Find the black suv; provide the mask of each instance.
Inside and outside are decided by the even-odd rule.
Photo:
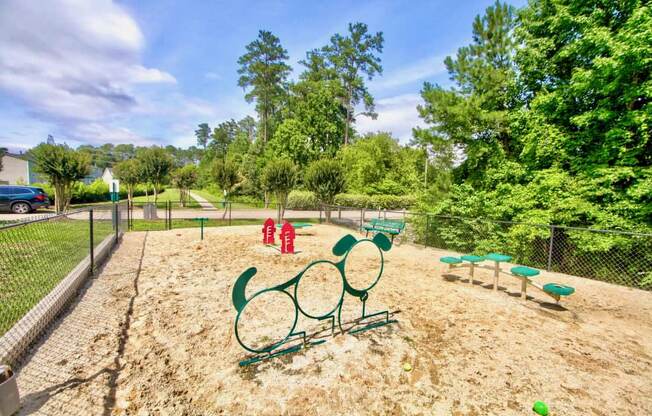
[[[39,208],[48,208],[50,204],[49,196],[40,188],[27,186],[13,185],[0,185],[0,211],[10,211],[19,214],[24,214],[32,212]]]

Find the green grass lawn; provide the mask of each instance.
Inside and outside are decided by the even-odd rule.
[[[154,220],[143,220],[135,219],[133,222],[133,231],[154,231],[165,230],[166,224],[164,219]],[[200,227],[200,223],[198,220],[190,219],[172,219],[172,225],[173,229]],[[264,220],[260,219],[232,219],[231,224],[232,226],[243,225],[262,225]],[[209,219],[204,224],[205,227],[217,227],[228,226],[228,219]],[[318,223],[319,219],[295,219],[287,218],[288,221],[293,222]]]
[[[174,188],[166,188],[162,193],[158,194],[158,202],[167,202],[165,201],[180,202],[180,194],[178,189]],[[150,193],[149,197],[143,196],[133,197],[134,202],[142,203],[145,202],[154,202],[154,197]]]
[[[223,208],[222,203],[223,199],[223,195],[218,195],[210,192],[210,191],[204,189],[202,190],[192,190],[191,192],[203,198],[212,203],[215,207],[219,209]],[[262,202],[259,204],[255,204],[236,202],[232,202],[232,209],[260,208],[264,207],[263,206]]]
[[[0,304],[0,335],[4,334],[16,322],[45,296],[89,254],[89,225],[88,220],[56,219],[0,230]],[[96,246],[107,236],[113,232],[111,220],[94,221],[94,245]]]

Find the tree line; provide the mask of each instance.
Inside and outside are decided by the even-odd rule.
[[[498,0],[471,23],[472,42],[444,60],[453,85],[448,87],[425,82],[421,91],[422,102],[417,109],[426,126],[414,129],[411,143],[402,145],[388,132],[360,135],[355,128],[358,117],[375,117],[374,99],[366,83],[382,73],[383,32],[371,32],[365,23],[350,23],[343,34],[334,34],[325,46],[306,52],[298,78],[291,82],[287,51],[275,34],[262,29],[238,59],[238,85],[244,88],[245,100],[255,103],[256,116],[222,121],[213,126],[201,122],[194,132],[198,144],[187,149],[165,148],[138,149],[128,145],[81,146],[77,151],[83,165],[113,166],[123,183],[172,183],[184,191],[194,186],[213,189],[220,200],[242,195],[269,203],[273,198],[284,205],[294,189],[310,191],[323,202],[332,201],[334,191],[363,196],[412,196],[421,210],[443,214],[524,222],[622,229],[648,229],[652,223],[652,146],[650,142],[652,50],[652,20],[650,6],[641,1],[609,2],[574,0],[531,0],[520,10]]]

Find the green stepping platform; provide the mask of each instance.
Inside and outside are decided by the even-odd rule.
[[[538,270],[523,266],[519,266],[511,268],[511,273],[517,276],[528,277],[532,277],[536,276],[540,274],[540,271]]]
[[[555,294],[561,296],[568,296],[574,293],[575,289],[572,287],[567,286],[555,283],[548,283],[543,286],[543,290],[546,292]]]
[[[487,260],[495,261],[500,262],[507,262],[512,260],[512,257],[510,256],[497,253],[490,253],[483,257]]]
[[[480,262],[484,260],[484,257],[480,256],[472,255],[463,255],[465,256],[461,256],[461,259],[468,262],[475,263]]]
[[[441,262],[449,264],[458,264],[462,262],[463,261],[458,258],[452,257],[444,257],[440,258],[440,260]]]

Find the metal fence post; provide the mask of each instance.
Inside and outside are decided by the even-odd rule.
[[[552,262],[553,248],[554,240],[555,226],[551,224],[550,231],[550,237],[549,248],[547,266],[547,271],[551,271]]]
[[[113,207],[115,224],[114,223],[115,231],[115,239],[114,244],[118,244],[119,232],[119,228],[118,205],[114,203]]]
[[[319,223],[322,224],[322,206],[324,206],[320,204],[319,209]]]
[[[338,206],[338,219],[341,220],[342,211],[341,210],[341,206]]]
[[[93,211],[91,208],[89,211],[89,232],[90,242],[89,246],[90,266],[90,275],[94,274],[94,236]]]
[[[429,231],[430,217],[427,213],[426,215],[426,224],[424,242],[424,246],[427,247],[428,245],[428,241]]]
[[[228,212],[229,216],[228,223],[229,226],[232,225],[232,202],[229,202],[228,208]]]

